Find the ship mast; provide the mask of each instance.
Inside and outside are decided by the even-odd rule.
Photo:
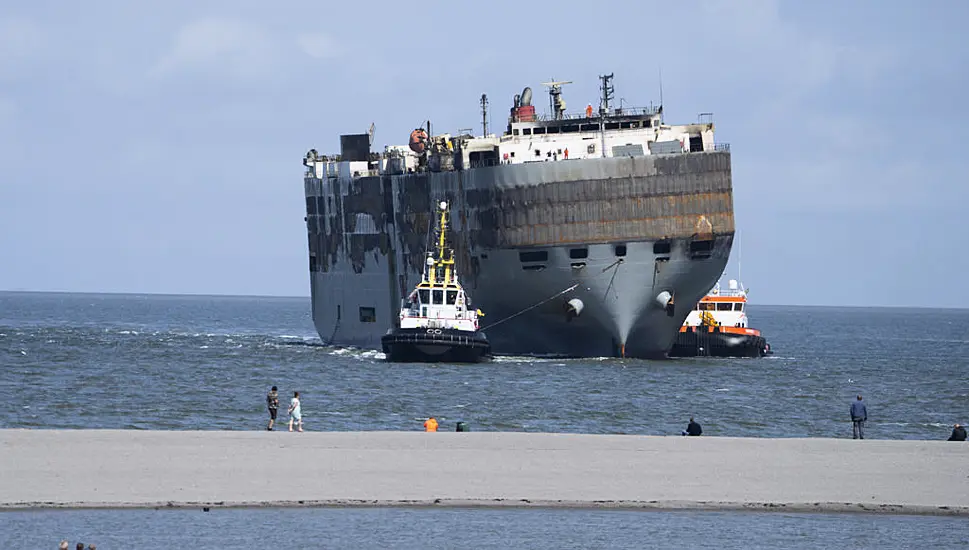
[[[607,75],[600,75],[602,96],[601,95],[599,113],[600,117],[599,121],[601,142],[601,155],[604,159],[606,156],[605,121],[609,108],[609,102],[614,96],[614,87],[610,85],[612,78],[613,80],[614,72]]]
[[[446,246],[446,237],[448,217],[448,204],[444,201],[439,202],[440,216],[438,221],[439,225],[437,248],[437,255],[436,259],[429,253],[427,264],[430,272],[428,278],[428,282],[432,285],[437,284],[437,271],[440,267],[444,269],[443,279],[440,284],[448,285],[453,284],[454,270],[454,262],[453,253]]]

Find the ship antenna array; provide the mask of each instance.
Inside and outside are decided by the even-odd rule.
[[[488,137],[488,99],[486,94],[482,94],[480,101],[482,117],[483,137]]]
[[[602,82],[600,89],[602,94],[600,100],[600,114],[603,115],[609,111],[609,101],[614,98],[614,86],[610,85],[615,73],[611,73],[607,75],[600,75],[599,78]]]

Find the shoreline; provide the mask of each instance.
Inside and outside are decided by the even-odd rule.
[[[969,479],[963,467],[969,457],[969,444],[940,441],[650,436],[503,432],[388,432],[182,431],[7,429],[0,432],[0,512],[84,509],[195,509],[328,507],[375,507],[530,509],[536,508],[665,511],[757,511],[797,513],[859,513],[955,516],[969,516]]]

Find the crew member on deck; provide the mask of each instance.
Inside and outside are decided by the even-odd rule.
[[[423,424],[426,432],[438,432],[438,423],[434,417],[429,417]]]
[[[593,113],[593,109],[590,103],[588,106],[587,104],[586,110],[585,110],[587,118],[591,118]]]

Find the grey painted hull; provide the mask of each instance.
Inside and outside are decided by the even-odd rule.
[[[432,207],[440,199],[452,204],[452,236],[462,280],[474,304],[486,314],[482,322],[495,354],[656,357],[665,356],[691,307],[717,282],[727,262],[734,232],[729,154],[719,152],[622,159],[614,158],[480,168],[457,172],[350,178],[305,177],[314,323],[322,339],[329,343],[380,349],[382,335],[396,323],[400,300],[419,280]],[[578,298],[584,306],[577,318],[565,315],[567,301]],[[659,298],[666,291],[675,298],[673,307],[665,307]]]

